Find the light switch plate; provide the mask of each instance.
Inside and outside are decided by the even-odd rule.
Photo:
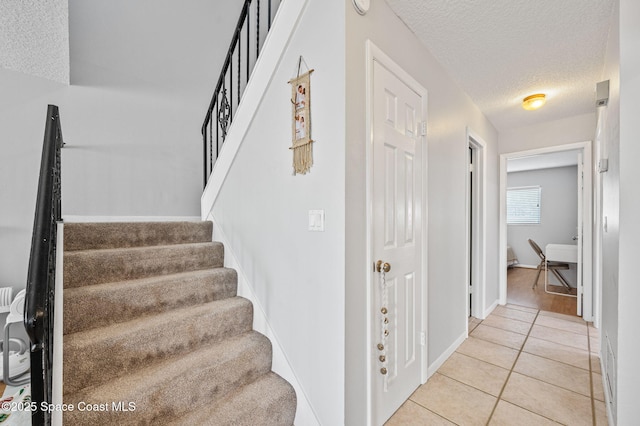
[[[325,214],[324,210],[309,210],[309,225],[308,227],[309,231],[319,232],[323,232],[324,230]]]

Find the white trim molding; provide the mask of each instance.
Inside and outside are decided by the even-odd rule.
[[[431,364],[428,368],[428,379],[437,372],[437,371],[467,338],[467,331],[461,335]]]
[[[474,296],[472,300],[472,312],[466,312],[479,319],[486,318],[485,314],[486,308],[486,255],[487,251],[486,240],[487,218],[486,198],[487,190],[487,155],[486,142],[468,127],[466,131],[467,142],[464,149],[472,148],[474,152],[474,180],[477,190],[473,205],[471,206],[471,186],[469,182],[469,168],[466,169],[466,224],[473,220],[473,236],[468,226],[466,232],[466,242],[467,246],[465,266],[466,270],[465,277],[472,277]],[[469,289],[467,285],[465,305],[469,306]],[[477,213],[473,218],[470,214],[471,207]],[[469,247],[472,242],[473,246]]]
[[[65,223],[94,223],[117,222],[193,222],[197,222],[202,220],[200,216],[92,216],[70,215],[63,215],[63,219]]]

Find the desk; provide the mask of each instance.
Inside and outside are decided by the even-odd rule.
[[[548,275],[547,262],[551,261],[555,261],[569,263],[578,263],[578,249],[577,245],[559,244],[547,244],[545,247],[545,292],[560,295],[572,297],[577,297],[576,295],[566,294],[549,291],[547,287],[548,281],[547,273]]]

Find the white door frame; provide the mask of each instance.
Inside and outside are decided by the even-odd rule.
[[[373,77],[374,61],[382,65],[394,74],[409,87],[422,97],[422,122],[427,123],[427,90],[370,40],[366,40],[366,46],[366,147],[366,204],[367,208],[366,227],[366,264],[362,266],[367,270],[366,293],[366,311],[367,315],[366,338],[367,394],[367,424],[373,424],[373,397],[374,369],[372,363],[371,352],[375,345],[373,338],[373,291],[376,276],[373,269],[373,222]],[[428,274],[427,263],[427,152],[426,136],[422,135],[421,139],[423,156],[422,161],[423,168],[421,213],[422,219],[422,278],[421,282],[422,296],[421,308],[422,312],[421,325],[425,337],[421,360],[421,383],[425,383],[427,379],[428,362],[427,357],[428,338],[427,329],[427,278]]]
[[[586,141],[510,153],[500,154],[500,206],[499,251],[499,303],[505,305],[507,300],[507,235],[506,210],[507,168],[507,161],[511,159],[556,152],[575,150],[582,150],[584,167],[583,196],[583,239],[582,243],[583,251],[583,307],[583,320],[588,321],[593,321],[594,310],[593,305],[594,290],[593,285],[593,259],[592,255],[593,239],[592,223],[593,219],[593,190],[592,181],[593,177],[592,154],[592,141]]]
[[[473,206],[474,216],[470,217],[471,199],[471,186],[469,182],[469,170],[467,165],[466,176],[466,220],[467,226],[473,221],[472,234],[470,234],[468,226],[466,232],[466,277],[472,276],[473,286],[472,312],[469,312],[469,289],[467,285],[465,306],[467,306],[467,318],[470,314],[476,318],[483,319],[487,316],[485,311],[486,275],[486,228],[487,224],[486,201],[486,167],[487,155],[486,144],[480,136],[467,127],[467,144],[465,149],[472,148],[474,152],[474,187],[476,191],[476,198]],[[473,247],[469,246],[473,241]],[[473,258],[469,259],[471,253]],[[473,265],[469,265],[473,260]]]

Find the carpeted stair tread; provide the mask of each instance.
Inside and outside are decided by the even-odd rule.
[[[222,267],[224,258],[223,245],[217,241],[208,243],[196,243],[175,245],[116,249],[90,250],[64,252],[64,288],[70,288],[103,283],[135,279],[158,275],[165,275],[189,271],[211,268]]]
[[[200,409],[194,410],[174,421],[171,425],[206,425],[229,426],[292,426],[294,421],[296,408],[296,393],[289,383],[276,374],[271,372],[259,379],[235,391],[219,404],[212,404]]]
[[[252,329],[253,309],[251,302],[241,297],[233,297],[204,304],[172,310],[158,315],[144,317],[123,323],[66,335],[63,342],[64,352],[64,393],[73,393],[84,387],[99,384],[118,376],[129,374],[144,366],[161,358],[189,352],[200,346],[214,343],[246,332]]]
[[[65,224],[64,231],[64,247],[65,251],[135,247],[206,242],[210,242],[212,234],[212,222],[133,222],[131,223],[73,223]]]
[[[222,268],[215,268],[134,280],[115,282],[65,289],[64,296],[64,334],[68,334],[128,321],[137,317],[156,314],[172,309],[219,300],[235,296],[237,288],[237,274],[234,269]]]
[[[213,345],[209,345],[180,357],[171,357],[135,371],[131,374],[113,379],[102,385],[83,389],[72,394],[65,394],[64,403],[77,405],[81,401],[85,403],[108,403],[109,411],[73,411],[64,413],[64,426],[83,425],[168,424],[185,414],[208,407],[219,405],[227,395],[267,374],[271,368],[271,345],[268,339],[259,333],[251,331]],[[120,412],[112,410],[111,402],[135,403],[135,411]],[[254,424],[268,424],[261,421]]]
[[[167,424],[276,425],[291,425],[295,416],[296,402],[295,392],[289,384],[271,371],[272,347],[266,337],[252,330],[253,308],[251,302],[237,295],[237,272],[223,267],[224,249],[223,244],[211,242],[212,224],[191,222],[64,224],[63,377],[63,401],[78,407],[77,403],[97,404],[93,410],[78,410],[63,412],[64,426],[85,425],[163,425]]]

